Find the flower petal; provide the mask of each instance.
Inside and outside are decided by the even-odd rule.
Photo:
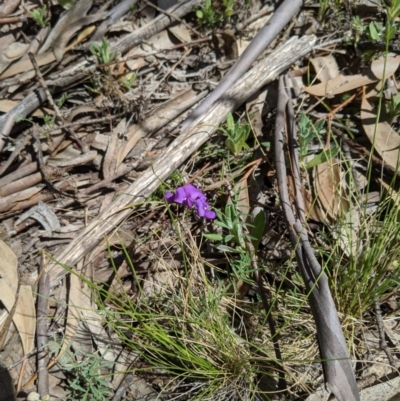
[[[172,192],[168,191],[165,193],[165,197],[168,203],[173,203],[175,200],[175,196]]]
[[[198,199],[195,203],[195,207],[198,215],[199,217],[203,217],[205,216],[206,208],[208,205],[203,202],[202,200]]]
[[[187,197],[186,193],[184,189],[184,187],[178,187],[176,190],[174,202],[181,204],[185,204],[186,203]]]
[[[209,211],[205,211],[205,218],[210,219],[212,220],[216,218],[216,213],[214,211],[210,210]]]
[[[187,202],[189,207],[191,208],[196,201],[196,200],[200,199],[205,202],[206,202],[206,197],[204,193],[200,190],[191,184],[189,184],[183,187],[187,196]]]

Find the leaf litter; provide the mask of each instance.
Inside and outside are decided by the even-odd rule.
[[[171,338],[191,349],[193,342],[207,350],[215,333],[186,315],[191,298],[206,308],[210,321],[214,321],[213,310],[229,323],[221,327],[230,345],[235,344],[250,379],[231,381],[237,388],[233,399],[248,399],[255,394],[278,391],[281,384],[274,360],[272,326],[266,327],[259,306],[260,289],[255,285],[242,249],[248,246],[243,241],[232,259],[232,241],[222,228],[195,217],[191,208],[194,204],[199,217],[215,218],[214,208],[224,209],[224,202],[247,218],[253,244],[269,278],[263,285],[271,292],[280,281],[276,301],[281,307],[272,313],[280,325],[281,356],[289,384],[303,382],[292,394],[311,394],[320,386],[319,367],[304,373],[307,362],[298,363],[300,351],[308,361],[318,360],[318,347],[314,334],[317,326],[310,318],[286,325],[279,320],[294,321],[291,311],[299,306],[308,310],[307,298],[300,296],[303,287],[294,270],[290,279],[281,267],[291,263],[291,248],[279,205],[269,134],[274,123],[274,106],[267,97],[276,90],[271,82],[282,70],[262,79],[250,76],[243,84],[254,97],[241,99],[227,108],[219,99],[211,110],[183,140],[174,144],[182,123],[222,78],[271,16],[274,9],[259,2],[236,1],[233,16],[223,15],[225,1],[214,5],[222,15],[219,23],[210,31],[199,25],[195,14],[207,1],[168,2],[168,10],[143,2],[97,3],[81,1],[67,3],[55,1],[50,9],[44,8],[43,26],[32,11],[39,10],[36,4],[8,1],[0,7],[0,126],[2,130],[2,196],[0,204],[3,258],[1,278],[2,334],[3,351],[0,361],[8,365],[18,392],[40,391],[41,398],[66,399],[65,385],[82,396],[79,374],[100,373],[106,377],[110,370],[98,361],[109,361],[115,373],[104,381],[94,381],[91,396],[113,393],[114,400],[171,397],[174,392],[184,399],[201,399],[203,376],[187,376],[179,385],[168,364],[156,368],[150,364],[155,339],[136,330],[130,334],[147,342],[148,349],[130,347],[129,329],[115,326],[114,317],[120,316],[120,325],[145,326],[158,331],[157,316],[176,334]],[[315,44],[311,35],[308,43],[301,45],[305,54],[286,63],[297,77],[292,79],[293,91],[301,94],[295,80],[302,79],[302,100],[312,113],[320,113],[321,99],[340,105],[339,95],[362,89],[360,101],[358,139],[361,127],[370,143],[363,156],[376,152],[384,164],[397,171],[399,146],[396,126],[378,114],[377,95],[399,68],[399,55],[366,62],[364,68],[345,75],[342,63],[332,54],[310,58],[319,84],[304,86],[305,57]],[[308,144],[316,165],[306,164],[301,188],[309,224],[320,244],[325,241],[320,233],[330,229],[348,259],[361,250],[355,239],[367,220],[360,210],[368,203],[371,216],[379,207],[367,198],[363,204],[349,179],[352,167],[368,182],[365,166],[356,151],[347,160],[341,151],[325,161],[321,154],[333,146],[329,123],[326,132]],[[50,282],[48,375],[50,386],[37,374],[34,355],[36,322],[37,256],[40,248],[56,258],[64,252],[80,262],[65,266],[67,258],[58,260],[64,267],[48,260]],[[227,120],[226,130],[246,120],[253,123],[243,143],[233,141],[221,154],[226,139],[217,128]],[[209,369],[222,369],[219,360],[227,350],[221,349],[188,362],[209,361]],[[211,301],[220,281],[230,287],[214,310]],[[230,399],[229,381],[216,388],[213,399]],[[178,198],[181,188],[195,188],[201,195],[188,201]],[[226,238],[219,250],[201,234],[215,230],[209,238]],[[395,202],[396,195],[383,176],[373,182],[388,191]],[[259,346],[260,366],[252,366],[250,348]],[[28,54],[33,53],[46,84],[42,84]],[[293,43],[280,37],[270,47],[274,49]],[[138,188],[130,203],[122,200],[137,182]],[[289,36],[301,34],[302,24],[289,27]],[[342,218],[349,231],[336,234],[337,225]],[[164,340],[157,347],[179,352]],[[181,367],[171,354],[168,358],[178,371]],[[223,185],[231,183],[236,200]],[[39,131],[39,143],[34,142],[33,128]],[[191,145],[187,143],[197,135],[205,135]],[[165,192],[170,197],[173,204],[167,207]],[[51,95],[54,105],[43,100]],[[334,124],[335,113],[326,117]],[[286,54],[280,49],[273,58]],[[171,224],[172,214],[180,223]],[[136,313],[126,314],[128,305]],[[268,83],[266,92],[259,82]],[[14,323],[18,335],[12,337]],[[68,355],[69,367],[62,362]],[[38,208],[47,209],[38,215]]]

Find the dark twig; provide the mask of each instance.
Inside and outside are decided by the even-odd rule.
[[[325,380],[329,388],[340,401],[358,401],[360,398],[346,343],[330,290],[327,277],[315,256],[308,239],[307,233],[300,219],[296,218],[291,206],[288,193],[287,172],[284,149],[286,145],[284,135],[287,131],[287,127],[292,127],[292,121],[288,124],[286,111],[289,98],[285,86],[283,76],[279,82],[279,95],[277,107],[277,114],[275,128],[275,164],[281,202],[291,241],[295,249],[298,266],[309,295],[309,302],[316,324],[318,338],[324,371]],[[297,156],[292,154],[290,159],[294,160]],[[292,167],[298,166],[298,162],[292,163]],[[302,196],[301,190],[296,196]]]
[[[54,186],[51,181],[51,179],[49,175],[48,170],[45,164],[38,132],[36,127],[35,126],[32,130],[32,135],[36,141],[38,158],[38,165],[40,173],[42,174],[43,180],[49,190],[54,193],[57,194],[69,197],[75,199],[75,196],[62,191]]]
[[[45,92],[47,99],[54,111],[58,119],[65,125],[67,122],[61,114],[57,105],[56,105],[47,85],[43,78],[36,60],[33,53],[28,53],[28,55],[34,68],[35,72],[40,84]],[[75,132],[71,127],[67,127],[66,130],[79,146],[84,153],[88,152],[88,145],[83,144]]]
[[[38,391],[42,399],[49,394],[49,378],[47,366],[48,360],[48,354],[45,348],[48,341],[47,334],[48,336],[48,301],[50,292],[49,277],[45,270],[45,255],[42,249],[41,258],[39,276],[37,306],[36,339],[38,352],[37,353],[37,367],[38,381],[37,385]]]
[[[147,0],[143,0],[144,3],[153,8],[159,12],[164,14],[166,15],[173,20],[174,20],[182,24],[187,28],[192,31],[197,35],[200,37],[202,36],[200,32],[199,32],[185,21],[180,18],[167,10],[162,9],[158,7],[153,3],[152,2]]]
[[[27,22],[27,17],[24,15],[20,15],[22,16],[8,17],[4,18],[0,18],[0,25],[11,24],[17,23],[20,22]]]
[[[390,350],[385,339],[385,333],[384,326],[381,309],[380,307],[380,303],[378,298],[376,298],[374,302],[374,305],[376,317],[376,321],[378,329],[380,341],[380,347],[385,353],[391,366],[395,369],[397,369],[396,363]]]
[[[0,171],[0,176],[2,176],[6,170],[10,167],[13,162],[21,153],[21,152],[30,140],[29,136],[23,136],[22,139],[18,140],[16,144],[15,143],[15,148],[11,155],[9,157],[7,161],[1,166]]]

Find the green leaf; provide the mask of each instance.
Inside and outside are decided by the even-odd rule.
[[[380,37],[380,36],[376,28],[376,26],[373,21],[369,25],[369,34],[372,40],[378,41]]]
[[[69,10],[71,8],[75,1],[73,0],[58,0],[58,2],[64,9]]]
[[[266,219],[265,214],[263,210],[261,210],[256,216],[254,219],[254,226],[252,230],[251,229],[252,242],[255,249],[256,250],[257,250],[265,229]]]
[[[228,242],[232,240],[234,237],[234,236],[230,234],[231,235],[226,235],[224,238],[224,242]]]
[[[219,234],[209,233],[203,233],[203,235],[204,237],[209,239],[212,240],[217,241],[221,241],[223,240],[223,236]]]
[[[333,158],[339,153],[340,149],[339,147],[335,146],[335,147],[327,151],[323,151],[315,157],[309,162],[307,163],[306,168],[308,169],[314,167],[327,161]]]
[[[227,126],[228,130],[234,130],[235,126],[233,116],[231,113],[228,113],[227,118]]]
[[[223,252],[236,253],[237,253],[239,252],[235,249],[231,247],[224,245],[220,245],[216,248],[219,250]]]

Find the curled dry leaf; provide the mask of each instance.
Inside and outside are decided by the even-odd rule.
[[[345,184],[340,167],[340,161],[336,159],[331,159],[326,162],[318,165],[314,168],[314,190],[321,206],[329,218],[335,220],[343,213],[348,210],[349,204],[345,190]]]
[[[6,17],[15,11],[15,10],[18,6],[20,4],[21,0],[7,0],[1,5],[0,6],[0,18]]]
[[[187,43],[191,41],[191,34],[188,28],[183,24],[177,24],[179,25],[172,26],[168,28],[168,31],[174,35],[181,43]]]
[[[27,285],[20,285],[20,291],[18,301],[13,321],[18,330],[21,339],[24,355],[26,355],[33,350],[35,341],[36,315],[35,304],[31,286]]]
[[[334,78],[316,85],[304,88],[304,91],[315,96],[329,97],[368,85],[386,79],[395,73],[400,63],[400,56],[388,57],[385,65],[385,59],[380,59],[372,62],[370,67],[362,74],[346,76],[341,74]]]
[[[17,273],[18,262],[17,258],[13,251],[4,242],[0,240],[0,252],[1,256],[0,269],[0,299],[7,311],[11,310],[14,304],[16,296],[18,285],[18,271]]]
[[[363,96],[361,107],[361,120],[363,128],[373,147],[381,157],[383,161],[394,169],[397,169],[399,161],[400,138],[397,132],[392,129],[391,125],[386,122],[380,122],[376,123],[377,119],[377,114],[372,104]]]
[[[36,323],[35,306],[31,288],[30,286],[22,285],[20,288],[17,303],[13,317],[13,321],[19,333],[25,355],[34,349],[34,339]],[[6,308],[7,312],[11,311],[14,305],[18,288],[18,259],[14,253],[4,242],[0,240],[0,252],[1,256],[0,269],[0,300]]]
[[[65,14],[61,17],[55,26],[52,30],[44,43],[40,49],[39,54],[44,53],[52,47],[55,41],[66,32],[70,25],[74,24],[77,20],[86,15],[89,10],[92,6],[93,0],[88,1],[86,0],[79,0],[81,1],[76,1],[72,8]]]
[[[12,62],[18,59],[24,55],[26,50],[28,49],[29,45],[17,42],[10,44],[7,48],[2,51],[0,55],[0,73],[4,71]]]
[[[328,55],[328,56],[312,58],[310,60],[313,66],[316,73],[316,78],[321,82],[326,82],[330,80],[335,78],[340,75],[339,68],[337,64],[336,59],[333,55]]]

